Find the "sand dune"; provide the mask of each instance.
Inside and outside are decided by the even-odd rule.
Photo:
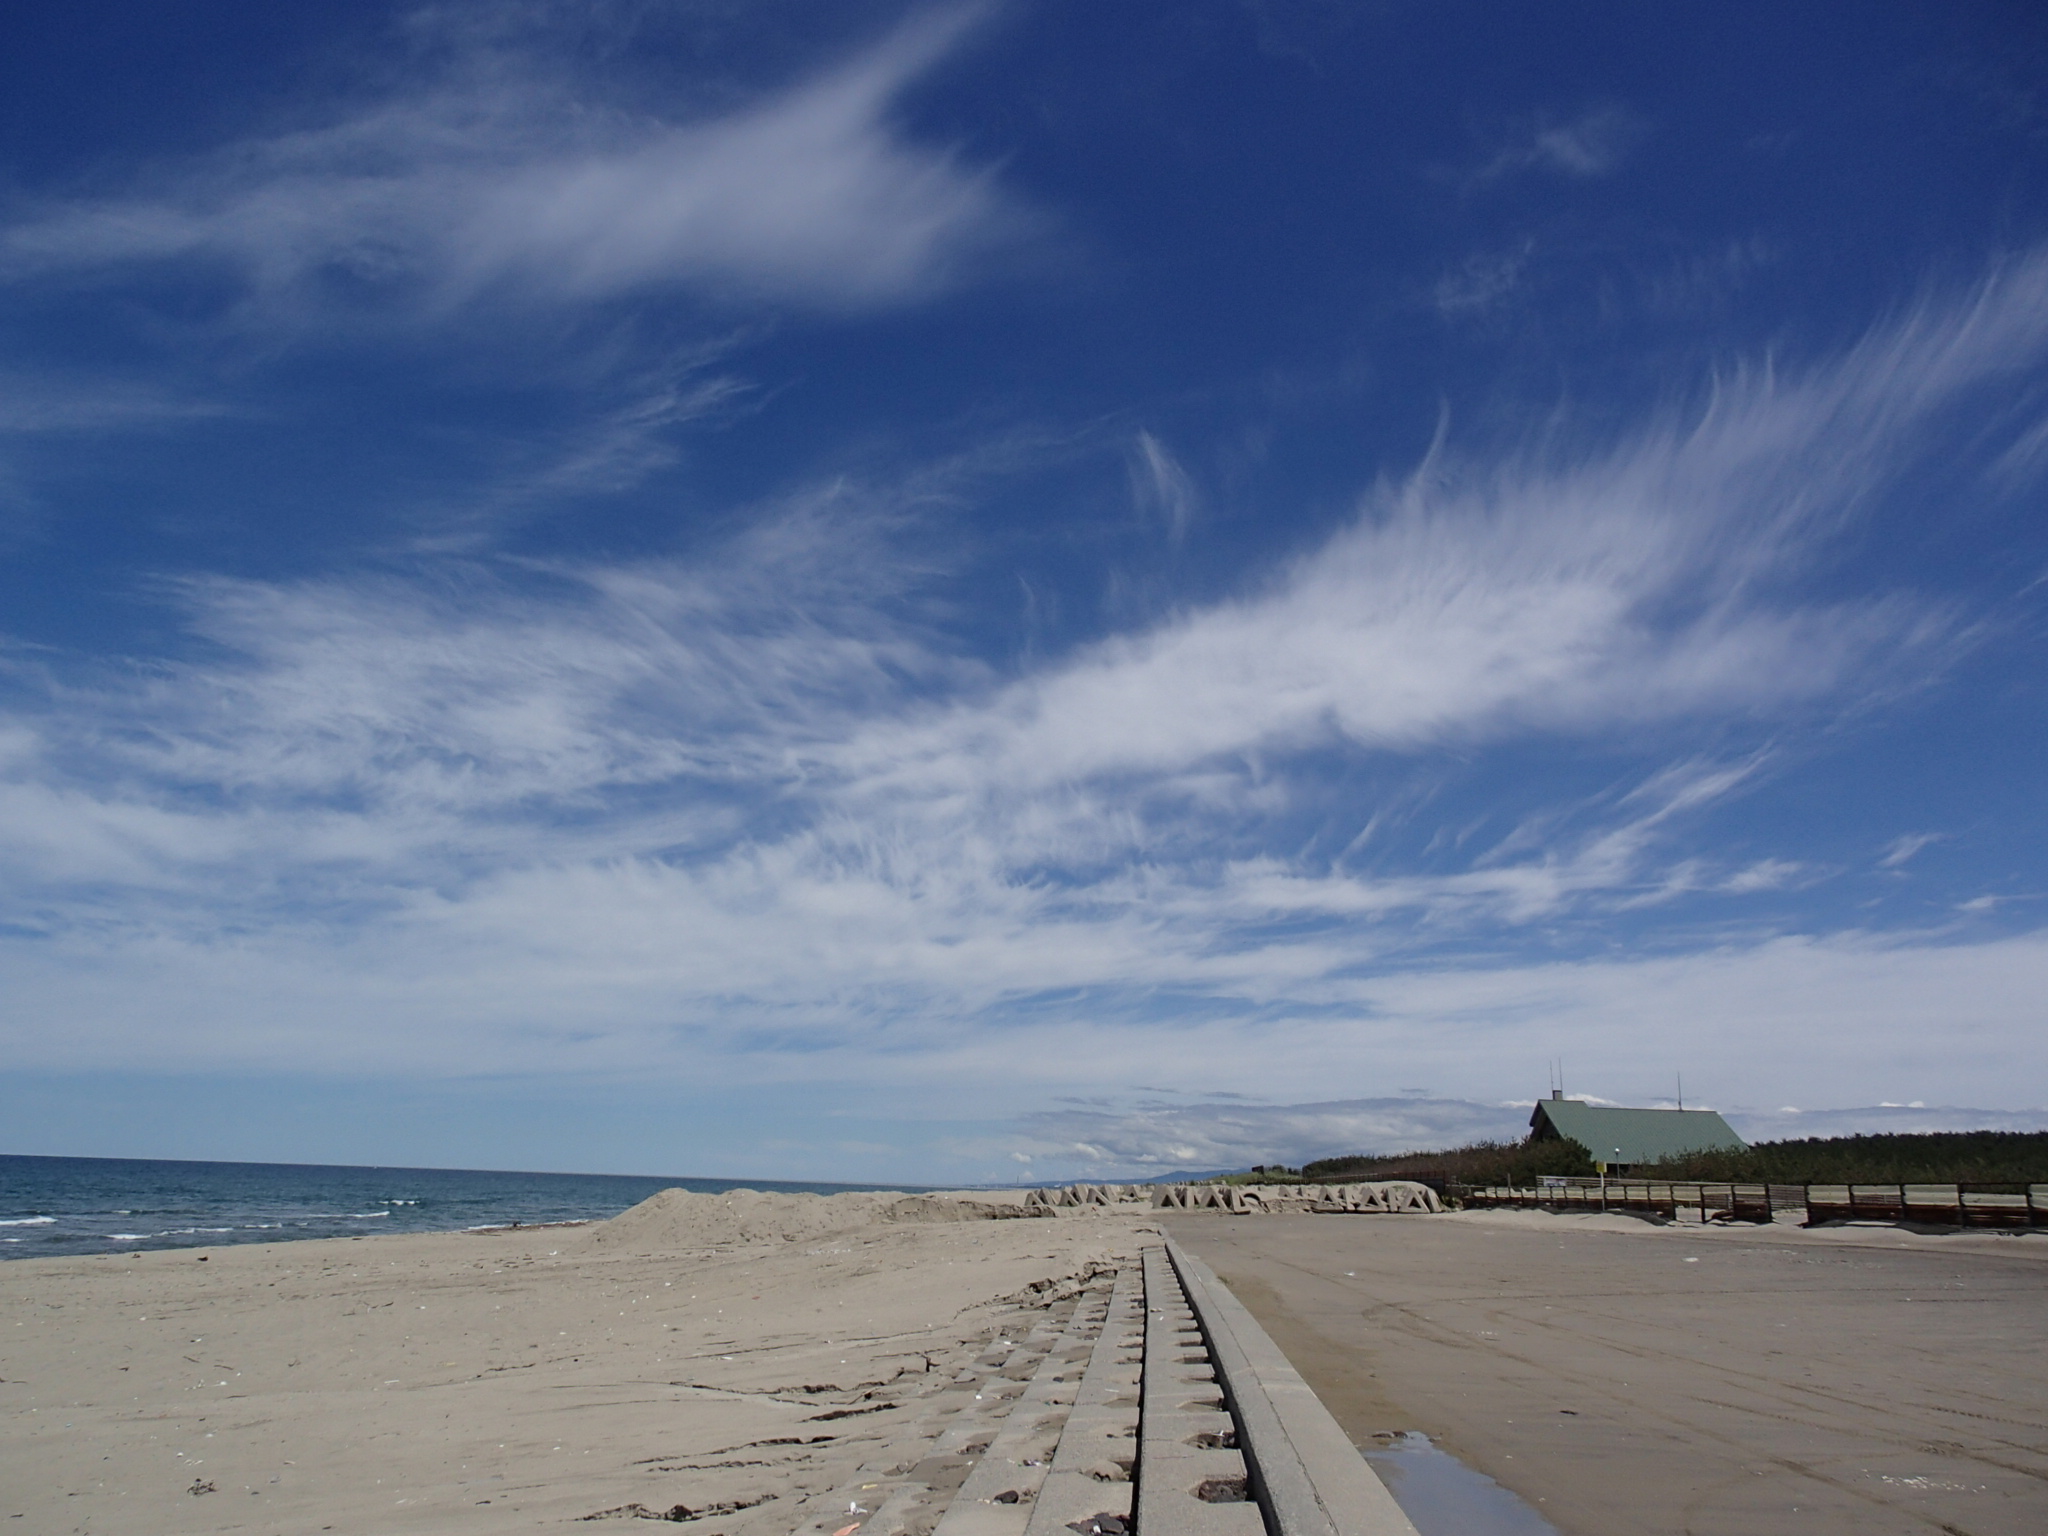
[[[828,1196],[739,1189],[713,1195],[669,1188],[591,1230],[590,1243],[594,1248],[640,1251],[688,1251],[744,1244],[803,1241],[872,1225],[907,1223],[947,1223],[1052,1213],[1004,1195],[902,1195],[894,1193],[847,1192]]]

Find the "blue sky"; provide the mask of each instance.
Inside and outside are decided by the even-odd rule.
[[[0,1004],[8,1151],[950,1180],[1098,1175],[1300,1157],[1512,1130],[1561,1060],[1569,1088],[1622,1103],[1712,1103],[1755,1131],[2048,1122],[2048,816],[2043,809],[2048,590],[2048,18],[2022,4],[1654,8],[1625,4],[548,4],[165,8],[107,1],[14,17],[0,60]]]

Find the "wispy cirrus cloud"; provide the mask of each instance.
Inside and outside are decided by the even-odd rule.
[[[1566,121],[1541,113],[1514,125],[1502,137],[1497,147],[1473,178],[1482,183],[1531,170],[1587,180],[1612,173],[1647,134],[1649,126],[1635,114],[1619,106],[1610,104],[1593,107]]]
[[[96,379],[73,374],[33,374],[0,372],[0,438],[86,434],[169,426],[230,414],[226,405],[158,384],[130,379]]]
[[[1176,545],[1184,542],[1197,507],[1197,492],[1193,479],[1168,448],[1149,431],[1140,431],[1133,446],[1130,473],[1133,496],[1140,507],[1158,517],[1164,524],[1170,541]]]
[[[476,553],[486,550],[509,528],[570,506],[628,494],[685,459],[684,433],[715,431],[747,416],[758,407],[762,392],[751,380],[719,366],[724,360],[714,346],[637,377],[622,378],[600,398],[583,404],[579,419],[545,433],[516,435],[497,443],[487,472],[456,494],[412,511],[419,531],[406,541],[413,552]]]
[[[1438,311],[1448,319],[1487,312],[1509,297],[1521,285],[1534,248],[1532,242],[1525,242],[1511,251],[1475,253],[1454,269],[1441,274],[1431,291],[1431,298]]]
[[[0,232],[0,279],[94,281],[168,264],[231,278],[244,315],[300,320],[394,308],[409,318],[458,310],[488,296],[543,305],[585,305],[658,288],[829,309],[859,309],[916,299],[960,278],[975,258],[1026,233],[1032,220],[957,152],[908,140],[889,120],[897,94],[956,47],[979,7],[925,13],[865,53],[808,81],[734,109],[663,117],[613,104],[589,81],[568,76],[539,50],[494,53],[484,66],[419,78],[326,125],[244,140],[192,162],[155,167],[128,192],[19,206]]]
[[[0,785],[13,1038],[41,1064],[163,1049],[179,1061],[405,1062],[434,1073],[486,1058],[517,1070],[888,1074],[1068,1086],[1091,1077],[1237,1089],[1308,1095],[1327,1072],[1441,1082],[1443,1062],[1504,1053],[1554,1054],[1554,1034],[1661,1074],[1673,1040],[1702,1038],[1718,1053],[1769,1052],[1801,1081],[1822,1081],[1844,1038],[1877,1041],[1859,1071],[1927,1054],[1921,1009],[1960,1006],[2009,1055],[2036,940],[1954,949],[1948,939],[1694,935],[1684,954],[1561,960],[1545,945],[1578,915],[1760,897],[1811,874],[1769,849],[1734,856],[1696,845],[1697,819],[1769,774],[1768,737],[1925,683],[1968,638],[1967,617],[1911,591],[1811,597],[1792,578],[1941,436],[1946,412],[2048,349],[2048,262],[2033,258],[1948,301],[1931,299],[1824,365],[1730,374],[1693,413],[1663,412],[1607,443],[1434,458],[1419,473],[1366,495],[1355,521],[1232,597],[1002,671],[948,618],[954,573],[917,549],[909,497],[840,487],[781,508],[692,560],[536,565],[466,558],[403,576],[174,583],[194,643],[182,657],[119,670],[13,653]],[[1334,771],[1478,758],[1532,738],[1607,744],[1596,779],[1518,799],[1506,827],[1401,843],[1374,819],[1418,814]],[[54,1044],[35,1019],[78,1021]],[[1335,828],[1321,852],[1303,822]]]
[[[925,794],[952,777],[1012,787],[1126,774],[1209,773],[1225,759],[1337,743],[1394,752],[1710,712],[1768,710],[1824,697],[1912,651],[1933,656],[1956,632],[1937,605],[1886,593],[1826,604],[1791,596],[1791,578],[1910,456],[1965,394],[2036,360],[2048,344],[2048,258],[2014,263],[1961,301],[1925,305],[1870,336],[1834,365],[1797,376],[1760,368],[1726,376],[1694,412],[1668,411],[1619,443],[1588,455],[1540,450],[1462,464],[1436,455],[1406,482],[1372,492],[1355,522],[1248,594],[1094,646],[991,697],[951,706],[909,729],[892,719],[868,746],[862,772]]]
[[[1903,835],[1893,840],[1878,861],[1879,867],[1888,870],[1901,868],[1926,847],[1942,840],[1942,835],[1934,833],[1913,833]]]

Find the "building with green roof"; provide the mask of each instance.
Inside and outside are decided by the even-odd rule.
[[[1538,1101],[1531,1116],[1531,1143],[1560,1137],[1585,1147],[1596,1164],[1604,1162],[1611,1173],[1686,1153],[1715,1150],[1746,1151],[1747,1145],[1716,1112],[1702,1110],[1625,1108],[1601,1106],[1564,1098],[1561,1091],[1553,1091],[1551,1098]]]

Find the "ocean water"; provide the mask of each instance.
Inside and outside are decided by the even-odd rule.
[[[419,1232],[610,1218],[665,1187],[717,1194],[734,1188],[824,1193],[897,1186],[462,1170],[11,1156],[0,1156],[0,1260],[346,1236],[393,1231]]]

